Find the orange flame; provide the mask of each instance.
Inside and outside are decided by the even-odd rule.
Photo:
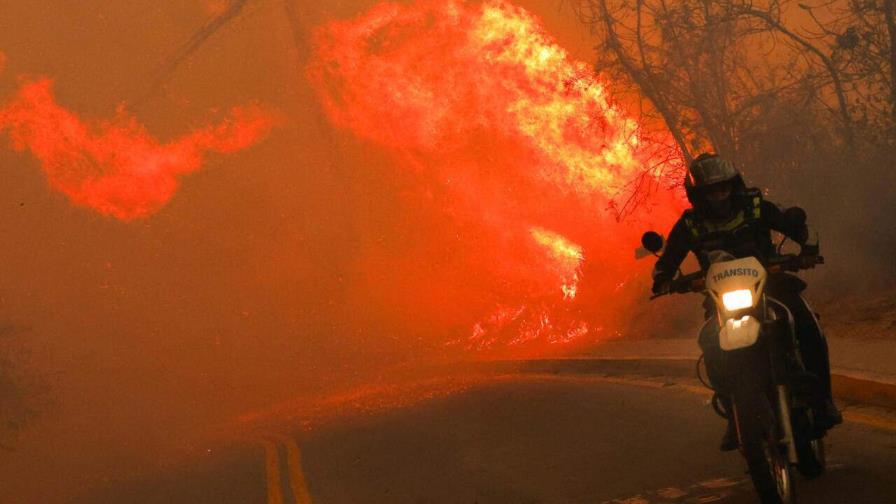
[[[532,228],[531,232],[533,237],[538,244],[546,248],[555,267],[562,281],[561,290],[564,299],[571,300],[575,297],[580,276],[580,268],[584,255],[581,247],[560,235],[541,228]]]
[[[197,130],[167,144],[156,141],[137,120],[120,107],[115,118],[108,121],[86,122],[56,103],[49,78],[23,83],[16,95],[0,109],[0,129],[8,132],[14,148],[19,151],[28,150],[39,160],[51,186],[63,193],[74,203],[90,207],[101,213],[125,220],[148,216],[162,207],[172,198],[177,188],[179,175],[199,170],[206,152],[231,153],[248,147],[267,134],[274,123],[271,115],[257,107],[232,108],[229,120]]]
[[[398,167],[406,168],[425,197],[413,200],[431,202],[463,232],[419,236],[414,254],[396,254],[392,262],[394,290],[386,306],[414,306],[414,316],[451,314],[471,321],[473,348],[532,342],[568,342],[595,335],[623,308],[633,295],[605,296],[626,280],[634,267],[631,257],[639,233],[634,226],[620,226],[612,209],[620,198],[628,198],[635,178],[652,180],[674,158],[669,138],[647,138],[636,121],[611,100],[607,85],[584,62],[576,62],[545,32],[534,15],[503,0],[475,3],[456,0],[427,1],[409,4],[381,3],[357,18],[327,24],[315,33],[316,53],[307,71],[331,122],[393,153]],[[675,196],[660,194],[634,219],[669,222],[682,204]],[[404,291],[426,282],[440,295],[428,305],[419,297],[402,296]],[[602,270],[600,275],[581,276],[585,253]],[[590,326],[571,301],[601,308],[589,311]],[[452,265],[429,273],[426,261]],[[512,328],[514,335],[496,335]]]

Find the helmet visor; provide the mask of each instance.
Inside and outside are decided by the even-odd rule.
[[[712,157],[695,162],[688,171],[689,182],[694,187],[704,187],[731,180],[737,176],[737,172],[732,163],[717,157]]]

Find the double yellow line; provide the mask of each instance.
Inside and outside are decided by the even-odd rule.
[[[261,439],[265,452],[265,463],[267,479],[267,504],[286,504],[282,484],[282,467],[278,444],[282,444],[285,448],[286,456],[286,466],[289,484],[294,500],[294,504],[313,504],[307,488],[307,483],[302,469],[301,456],[297,443],[292,436],[275,435]]]

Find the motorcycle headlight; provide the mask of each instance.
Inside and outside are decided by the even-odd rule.
[[[751,290],[747,289],[742,289],[729,292],[722,294],[722,301],[726,310],[729,311],[736,311],[742,309],[753,307],[753,295]]]

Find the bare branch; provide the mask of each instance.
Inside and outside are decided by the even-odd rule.
[[[761,20],[818,58],[827,70],[830,76],[837,97],[843,128],[847,143],[850,147],[854,149],[854,135],[852,127],[852,121],[844,88],[838,71],[832,60],[818,48],[795,33],[782,24],[779,20],[773,17],[766,12],[758,10],[749,5],[745,5],[735,11],[740,14],[750,16]]]
[[[621,44],[615,28],[614,19],[610,13],[605,0],[599,0],[600,13],[606,29],[607,43],[608,48],[612,51],[628,75],[636,84],[647,98],[661,115],[665,124],[671,133],[686,162],[690,162],[692,157],[681,131],[676,116],[663,98],[661,93],[652,83],[649,75],[645,73],[643,68],[637,66]]]

